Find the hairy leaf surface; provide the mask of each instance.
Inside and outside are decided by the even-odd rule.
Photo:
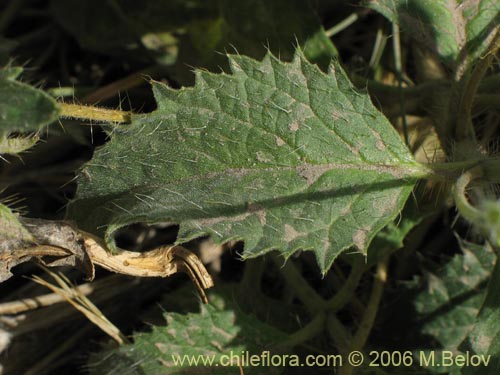
[[[497,258],[488,286],[485,300],[478,315],[475,320],[473,328],[461,347],[462,351],[468,351],[472,354],[478,355],[489,360],[488,366],[465,366],[462,370],[462,374],[467,375],[477,375],[497,373],[500,369],[500,287],[500,264]]]
[[[98,151],[83,171],[76,200],[71,205],[70,215],[87,231],[106,228],[107,242],[113,247],[112,234],[119,227],[136,222],[171,222],[180,224],[178,244],[208,233],[219,243],[234,239],[246,241],[243,257],[253,257],[277,248],[286,258],[299,249],[314,250],[321,269],[325,273],[340,252],[352,246],[364,253],[375,234],[397,216],[422,170],[385,117],[374,107],[366,94],[356,91],[338,63],[332,63],[329,73],[325,74],[298,54],[291,63],[284,63],[268,54],[262,62],[241,56],[229,56],[232,75],[196,71],[196,87],[173,90],[160,83],[152,83],[159,109],[150,114],[138,115],[130,126],[117,127],[110,133],[111,141]]]
[[[477,314],[484,300],[486,292],[486,284],[491,274],[495,261],[495,255],[491,249],[486,246],[477,245],[459,240],[463,254],[455,255],[447,265],[435,273],[428,273],[426,279],[427,283],[425,290],[418,294],[415,299],[415,306],[418,312],[422,317],[422,333],[433,336],[446,350],[456,350],[472,328]]]
[[[180,314],[176,313],[165,313],[167,326],[154,326],[151,332],[134,335],[134,344],[126,345],[108,353],[100,353],[106,360],[97,359],[91,366],[92,374],[112,374],[116,373],[139,374],[169,374],[206,373],[229,374],[238,373],[237,357],[248,351],[249,355],[260,355],[265,351],[273,351],[276,345],[286,340],[288,336],[254,317],[243,312],[236,306],[228,305],[226,301],[231,299],[226,296],[226,300],[212,293],[209,305],[202,305],[199,313]],[[286,367],[272,366],[249,366],[240,361],[247,375],[268,374],[278,374],[283,372]],[[229,359],[232,353],[232,366],[224,366],[225,359],[219,364],[222,355]],[[191,367],[187,361],[192,361]],[[275,349],[274,354],[279,353]]]
[[[500,5],[499,1],[481,0],[367,0],[368,5],[381,13],[394,22],[398,22],[416,38],[432,49],[451,66],[462,67],[474,61],[484,53],[488,45],[487,40],[491,38],[500,18]]]
[[[0,139],[12,132],[35,132],[57,119],[59,111],[56,101],[47,94],[29,85],[16,81],[16,79],[23,69],[19,68],[5,68],[0,70]]]
[[[412,367],[408,368],[410,374],[442,374],[457,375],[462,373],[459,365],[448,366],[438,365],[444,352],[463,353],[462,342],[473,329],[477,315],[485,299],[487,284],[491,276],[496,259],[496,255],[490,246],[471,243],[457,238],[462,251],[450,258],[443,254],[438,266],[427,257],[421,257],[423,264],[416,258],[405,259],[422,274],[410,281],[400,281],[383,304],[382,314],[379,319],[386,323],[380,328],[382,332],[390,332],[390,345],[396,347],[402,343],[413,351],[415,360]],[[422,352],[427,359],[435,355],[435,363],[420,361]],[[398,369],[397,373],[406,373]],[[446,264],[441,263],[446,259]],[[396,308],[398,313],[394,314]]]

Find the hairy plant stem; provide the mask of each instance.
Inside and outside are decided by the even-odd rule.
[[[132,114],[129,112],[82,105],[77,104],[59,103],[60,111],[60,117],[67,118],[74,118],[93,121],[111,123],[130,123]]]
[[[387,257],[378,263],[373,286],[367,306],[359,327],[352,340],[350,346],[350,352],[362,350],[365,345],[371,331],[373,327],[383,293],[385,284],[387,280],[387,272],[389,257]],[[340,368],[338,375],[349,375],[353,373],[354,368],[347,364]]]
[[[393,39],[394,61],[395,69],[398,85],[400,112],[402,120],[404,138],[406,145],[409,145],[409,139],[407,123],[406,118],[405,101],[403,95],[402,85],[403,81],[401,48],[400,37],[400,33],[399,26],[396,22],[392,22],[392,27]]]
[[[479,178],[483,176],[483,168],[477,167],[467,171],[459,177],[453,187],[453,195],[456,206],[458,211],[464,218],[470,222],[477,222],[480,216],[480,211],[476,208],[471,205],[468,200],[466,194],[466,189],[471,182],[475,179]]]
[[[405,110],[406,114],[411,115],[427,116],[434,117],[434,106],[429,104],[434,102],[433,98],[437,96],[441,99],[450,94],[452,89],[452,81],[445,79],[436,79],[413,86],[401,87],[397,85],[388,85],[375,80],[368,80],[361,76],[351,73],[350,78],[356,87],[367,90],[386,116],[390,118],[397,117],[401,114],[401,107],[400,103],[401,97],[404,102]],[[499,89],[500,85],[500,74],[493,74],[484,78],[479,84],[478,90],[472,104],[472,112],[475,113],[482,111],[486,108],[494,110],[500,109]]]
[[[399,87],[395,85],[389,85],[376,80],[366,78],[351,72],[349,77],[356,87],[361,88],[367,88],[372,93],[380,96],[380,101],[387,101],[391,102],[397,99],[401,91]],[[451,89],[452,83],[449,79],[436,79],[435,80],[427,81],[417,85],[404,87],[401,89],[406,102],[412,99],[418,99],[427,96],[436,91],[436,89],[441,88]],[[484,78],[479,84],[478,91],[479,94],[493,94],[499,92],[500,80],[500,73],[496,73]]]
[[[108,99],[117,95],[121,92],[126,91],[144,84],[148,83],[148,79],[154,78],[165,72],[164,66],[159,65],[154,65],[137,72],[133,73],[123,78],[101,87],[82,98],[81,102],[85,104],[94,104],[104,100]]]
[[[465,171],[478,167],[483,171],[483,177],[484,177],[491,182],[500,182],[500,158],[496,157],[487,158],[487,157],[482,159],[475,159],[462,161],[442,163],[438,163],[422,165],[423,169],[420,172],[419,178],[437,181],[453,181],[460,177]],[[428,168],[426,172],[424,168]]]
[[[475,133],[472,121],[472,111],[473,103],[479,88],[480,83],[487,70],[490,66],[500,47],[500,30],[498,28],[486,53],[486,56],[480,59],[471,74],[465,77],[465,81],[463,90],[461,93],[458,105],[457,121],[455,131],[455,139],[459,141],[464,140],[475,140]]]

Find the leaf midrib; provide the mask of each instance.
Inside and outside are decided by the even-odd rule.
[[[408,178],[422,178],[426,172],[425,166],[416,162],[412,163],[407,163],[391,164],[348,163],[331,163],[318,165],[306,163],[295,166],[291,166],[264,168],[259,167],[249,168],[230,168],[198,175],[191,175],[172,180],[165,181],[155,184],[139,184],[134,186],[130,186],[123,190],[124,192],[141,188],[161,188],[168,184],[178,184],[195,180],[202,180],[222,178],[243,177],[253,173],[268,173],[294,171],[299,174],[307,172],[319,172],[312,183],[308,184],[307,188],[309,188],[320,178],[326,173],[330,171],[337,170],[377,171],[381,173],[390,173],[394,178],[394,180],[405,180]],[[122,192],[118,191],[112,194],[119,194]],[[94,166],[99,166],[107,168],[101,165],[94,164]]]

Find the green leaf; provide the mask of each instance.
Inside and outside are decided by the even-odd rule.
[[[25,137],[9,138],[9,135],[14,132],[16,133],[37,132],[43,127],[58,119],[59,109],[57,103],[53,98],[43,92],[29,85],[16,81],[16,79],[22,71],[22,68],[8,68],[0,69],[0,153],[17,153],[32,146],[36,139],[32,137]]]
[[[486,291],[486,283],[490,276],[495,262],[495,253],[486,245],[478,245],[460,240],[462,254],[457,254],[441,269],[434,273],[430,272],[426,274],[426,288],[415,297],[415,308],[421,316],[421,333],[429,335],[439,342],[442,348],[446,350],[452,350],[457,349],[459,345],[465,338],[471,330],[478,312],[484,300]]]
[[[488,366],[470,367],[464,367],[462,371],[462,375],[471,375],[492,374],[500,372],[500,273],[500,263],[497,257],[495,266],[488,286],[486,298],[477,317],[473,328],[469,335],[461,347],[462,351],[481,356],[490,362]]]
[[[469,65],[481,56],[489,45],[488,40],[493,36],[493,32],[500,19],[500,5],[499,1],[481,0],[474,1],[470,0],[367,0],[367,5],[381,13],[393,22],[399,22],[409,34],[433,50],[449,65],[456,68]]]
[[[418,269],[423,275],[411,281],[399,283],[398,287],[390,291],[393,295],[386,300],[387,305],[379,319],[386,322],[380,329],[384,332],[390,332],[390,347],[398,348],[401,344],[407,350],[413,350],[415,360],[410,373],[421,374],[440,374],[459,375],[461,370],[459,366],[439,366],[444,351],[460,354],[460,345],[472,329],[477,315],[485,299],[486,287],[494,266],[496,255],[488,245],[479,245],[458,239],[462,253],[455,254],[443,265],[438,266],[425,258]],[[435,365],[427,367],[425,363],[418,361],[422,352],[428,359],[432,352],[435,357]],[[394,308],[398,308],[398,314],[394,314]],[[416,262],[416,258],[410,261]],[[396,372],[401,373],[399,368]]]
[[[356,91],[338,63],[333,63],[327,76],[299,53],[291,63],[284,63],[269,54],[260,62],[241,56],[229,56],[233,75],[215,75],[205,71],[196,71],[197,82],[194,88],[173,90],[160,83],[152,83],[159,109],[152,113],[136,116],[130,126],[113,128],[110,142],[97,152],[83,171],[76,199],[70,206],[70,217],[76,219],[84,230],[96,232],[96,228],[105,228],[107,243],[113,248],[112,234],[117,228],[136,222],[172,222],[180,224],[178,244],[209,233],[218,244],[237,238],[245,241],[244,258],[254,257],[277,248],[286,258],[299,249],[314,251],[322,272],[326,272],[338,254],[351,246],[364,253],[376,233],[398,215],[423,167],[416,162],[389,122],[373,105],[367,95]]]
[[[379,261],[390,254],[402,248],[404,244],[404,241],[409,232],[423,220],[429,213],[420,211],[413,200],[408,200],[406,205],[398,218],[389,223],[376,235],[371,244],[368,255],[367,265],[374,265]]]
[[[90,364],[91,373],[100,375],[121,373],[134,374],[176,374],[199,373],[233,374],[239,371],[233,358],[233,366],[221,366],[226,363],[222,356],[240,356],[247,351],[251,355],[260,355],[265,351],[272,351],[275,344],[285,341],[288,336],[254,317],[242,312],[237,306],[227,305],[226,301],[231,299],[212,294],[209,305],[202,305],[199,313],[180,314],[176,313],[165,313],[167,326],[153,326],[152,331],[134,335],[134,344],[126,345],[109,352],[100,353]],[[280,374],[285,368],[274,366],[269,367],[245,366],[245,374]],[[199,361],[197,365],[188,366],[188,360]],[[178,360],[184,360],[184,365],[174,363]]]

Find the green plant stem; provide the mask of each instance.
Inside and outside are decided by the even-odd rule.
[[[334,344],[334,345],[341,354],[347,354],[349,349],[350,341],[351,343],[352,338],[350,334],[339,320],[335,314],[329,313],[327,317],[326,325],[327,331]]]
[[[397,86],[384,84],[376,80],[368,80],[361,76],[352,73],[350,76],[351,81],[359,88],[368,88],[368,91],[376,95],[380,95],[381,99],[388,102],[396,100],[402,91],[405,100],[418,99],[427,94],[427,95],[435,91],[437,87],[451,87],[451,81],[443,79],[425,82],[421,84],[413,86],[404,87],[401,89]]]
[[[374,283],[368,304],[360,325],[353,339],[351,346],[353,350],[359,350],[363,348],[373,327],[383,293],[384,287],[387,280],[387,272],[389,257],[386,257],[377,264],[377,266]]]
[[[333,36],[342,31],[354,23],[360,18],[359,14],[355,12],[351,14],[340,22],[335,25],[331,28],[325,31],[325,33],[329,38]]]
[[[469,170],[473,170],[474,178],[481,177],[487,181],[493,183],[500,183],[500,157],[487,157],[483,159],[474,159],[456,162],[438,163],[423,165],[420,171],[415,170],[415,177],[436,181],[452,181],[456,180]]]
[[[305,326],[292,334],[289,337],[285,342],[279,344],[279,348],[290,349],[307,341],[315,337],[322,332],[325,328],[326,317],[326,313],[320,312]]]
[[[54,87],[46,90],[46,92],[50,95],[55,98],[75,97],[76,95],[76,88],[74,87]]]
[[[400,36],[399,25],[395,22],[393,22],[392,25],[393,40],[394,60],[395,70],[398,82],[398,86],[400,110],[402,121],[403,128],[404,138],[406,145],[410,145],[409,141],[408,128],[407,124],[406,117],[405,101],[403,95],[403,89],[402,82],[403,84],[402,71],[402,62],[401,49]]]
[[[393,101],[398,98],[401,89],[397,86],[385,84],[376,80],[371,80],[356,74],[351,74],[350,77],[351,81],[359,88],[365,88],[367,87],[370,92],[380,96],[382,101]],[[445,79],[435,79],[437,80],[427,81],[418,85],[403,87],[402,90],[404,97],[406,101],[413,99],[419,99],[428,95],[440,88],[451,89],[452,81]],[[478,92],[488,94],[500,93],[500,73],[496,73],[484,78],[480,83],[478,88]]]
[[[458,107],[458,111],[457,122],[455,130],[455,140],[471,140],[475,141],[475,133],[472,121],[472,113],[473,103],[479,88],[481,81],[496,55],[500,46],[500,30],[498,28],[486,53],[485,57],[479,60],[475,68],[469,76],[464,77],[466,81],[465,80],[464,88],[461,94]]]
[[[240,303],[250,308],[258,314],[266,312],[269,307],[269,305],[265,302],[266,298],[261,291],[261,282],[262,276],[265,266],[264,258],[257,258],[255,259],[250,259],[246,261],[242,279],[238,286],[237,292]]]
[[[369,68],[373,70],[378,66],[387,42],[387,38],[384,34],[383,27],[378,27],[375,41],[371,56],[368,64]]]
[[[260,292],[260,285],[265,263],[263,258],[258,258],[254,259],[250,259],[245,262],[245,266],[242,279],[239,285],[240,292],[242,292],[242,294],[246,294],[250,289],[253,292]]]
[[[131,113],[126,111],[114,110],[75,104],[59,103],[60,109],[60,117],[67,118],[74,118],[107,123],[131,123]]]
[[[335,295],[331,298],[334,298],[337,293],[343,288],[347,280],[341,272],[331,272],[328,274],[328,278],[331,283],[331,287],[336,291]],[[350,308],[353,314],[361,316],[364,311],[365,306],[363,304],[357,297],[356,294],[353,294],[348,302]],[[336,271],[338,268],[338,263],[334,262],[332,269],[332,271]]]
[[[361,278],[365,267],[365,259],[363,256],[359,256],[354,262],[348,277],[346,281],[342,287],[327,303],[327,308],[330,312],[334,313],[340,310],[350,301],[353,296]]]
[[[480,216],[480,211],[471,205],[468,200],[466,194],[466,188],[474,179],[479,178],[483,176],[483,169],[478,166],[478,167],[471,169],[467,171],[459,177],[453,187],[453,195],[457,209],[464,218],[470,222],[477,222]]]
[[[387,257],[378,263],[374,282],[368,304],[359,327],[354,336],[351,343],[349,352],[362,350],[366,343],[370,333],[373,327],[383,293],[385,284],[387,280],[387,272],[389,257]],[[351,375],[354,368],[347,364],[340,368],[338,375]]]
[[[368,80],[361,76],[351,73],[350,78],[354,85],[360,89],[367,89],[370,94],[382,108],[385,115],[389,117],[396,117],[401,114],[401,106],[399,102],[402,94],[405,107],[406,114],[423,116],[428,115],[432,117],[432,112],[429,112],[429,99],[437,95],[449,95],[452,88],[452,81],[443,79],[428,81],[414,86],[402,87],[384,84],[376,80]],[[500,111],[500,74],[494,74],[483,79],[479,86],[477,94],[473,101],[473,106],[472,111],[475,113],[488,109]]]
[[[99,88],[88,95],[81,99],[81,102],[85,104],[93,104],[110,98],[115,96],[120,92],[129,90],[136,87],[147,83],[148,81],[147,77],[155,78],[164,72],[164,67],[160,65],[154,65],[126,77],[113,82],[105,86]]]
[[[325,302],[309,284],[303,277],[295,265],[292,261],[287,261],[284,265],[282,257],[273,256],[273,261],[279,269],[287,284],[289,284],[293,289],[296,295],[307,309],[311,316],[314,316],[325,309]]]

